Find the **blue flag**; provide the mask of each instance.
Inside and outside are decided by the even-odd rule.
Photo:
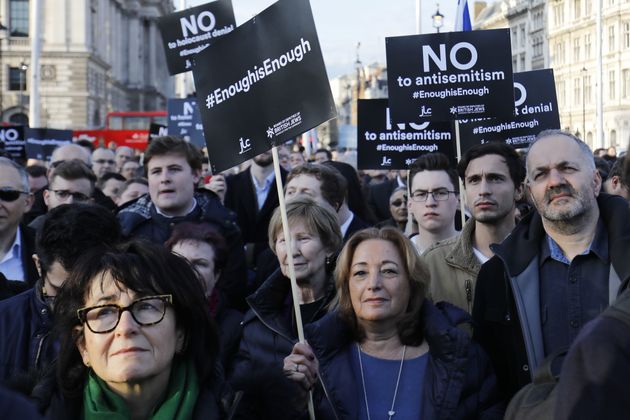
[[[468,0],[458,0],[458,6],[456,16],[455,26],[454,31],[471,31],[472,29],[469,11],[468,4]]]

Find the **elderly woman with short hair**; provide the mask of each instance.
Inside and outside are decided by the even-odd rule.
[[[297,341],[297,335],[290,281],[288,277],[288,251],[293,255],[297,285],[299,289],[299,304],[304,325],[313,322],[326,314],[327,306],[335,296],[335,289],[332,277],[333,262],[342,240],[341,234],[336,215],[331,209],[320,206],[309,198],[299,197],[289,202],[286,209],[290,230],[292,250],[287,249],[281,221],[280,209],[276,209],[270,221],[268,232],[270,248],[277,256],[280,266],[247,301],[250,307],[243,321],[243,334],[240,345],[240,350],[234,363],[234,372],[230,380],[235,389],[243,391],[243,396],[237,410],[238,416],[243,418],[296,419],[295,414],[286,402],[301,396],[296,392],[293,383],[282,375],[282,361]]]
[[[302,393],[301,407],[305,411],[307,391],[317,385],[315,398],[317,419],[445,419],[502,418],[502,410],[496,399],[495,379],[488,359],[482,351],[457,324],[470,320],[465,312],[449,304],[434,305],[425,298],[428,273],[410,241],[398,230],[388,227],[380,230],[373,228],[358,232],[346,244],[340,255],[335,274],[339,304],[337,309],[316,322],[305,327],[308,344],[299,342],[284,360],[284,375],[295,381]]]
[[[216,361],[218,342],[216,328],[205,303],[202,287],[189,263],[162,247],[139,240],[115,248],[91,252],[82,259],[64,285],[56,299],[55,318],[61,346],[57,366],[57,392],[48,407],[48,416],[52,418],[173,419],[216,419],[220,417],[218,390],[220,383]]]

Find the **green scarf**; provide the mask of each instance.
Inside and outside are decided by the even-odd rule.
[[[174,361],[164,401],[156,407],[149,419],[153,420],[172,419],[183,420],[192,418],[199,391],[196,372],[192,361],[184,362]],[[84,390],[83,405],[83,416],[85,420],[100,419],[109,419],[114,420],[130,418],[130,413],[126,403],[121,397],[108,388],[106,383],[90,370],[87,382]]]

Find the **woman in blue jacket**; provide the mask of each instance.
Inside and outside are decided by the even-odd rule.
[[[299,384],[303,392],[302,409],[306,409],[307,391],[317,385],[314,401],[317,419],[449,419],[502,418],[502,407],[496,399],[495,379],[488,359],[479,346],[471,341],[467,333],[456,326],[469,319],[465,312],[448,304],[433,305],[425,296],[428,273],[408,239],[394,228],[364,230],[354,235],[342,250],[335,273],[336,284],[339,301],[338,309],[306,328],[307,343],[298,343],[284,361],[284,375]]]

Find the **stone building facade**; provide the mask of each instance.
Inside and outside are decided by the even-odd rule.
[[[173,11],[172,0],[42,0],[42,43],[40,61],[40,105],[41,125],[53,128],[95,128],[104,126],[107,111],[149,111],[166,109],[166,98],[174,96],[174,82],[168,73],[160,35],[156,25],[157,18]],[[6,29],[0,31],[0,114],[3,122],[24,122],[28,115],[29,82],[33,0],[0,0],[0,22]]]

